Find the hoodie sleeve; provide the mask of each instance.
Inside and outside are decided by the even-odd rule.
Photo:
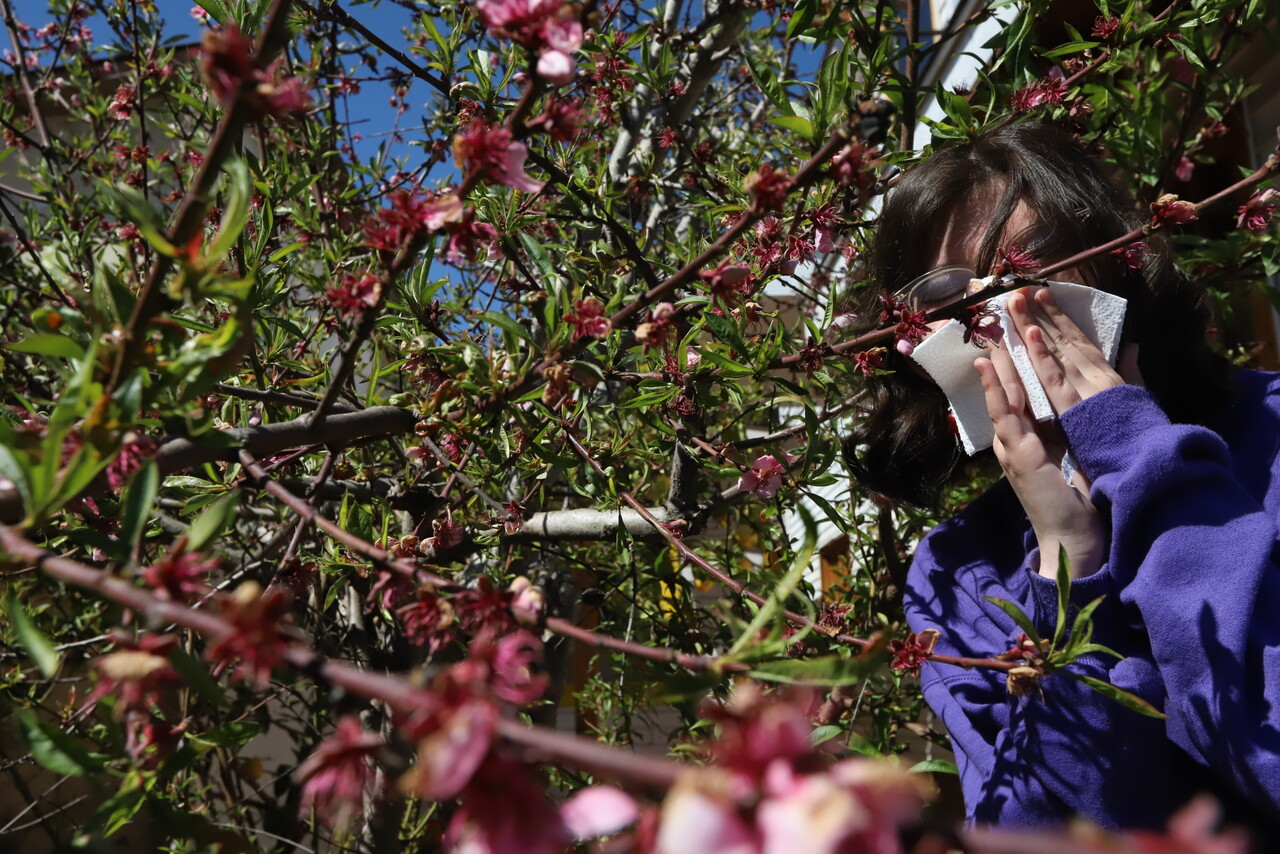
[[[1110,522],[1111,538],[1107,564],[1083,584],[1115,595],[1140,624],[1129,628],[1145,632],[1163,689],[1167,736],[1191,757],[1274,816],[1280,813],[1280,594],[1280,566],[1277,562],[1277,520],[1256,495],[1275,487],[1274,414],[1265,408],[1266,423],[1248,434],[1252,443],[1266,446],[1248,450],[1262,473],[1242,471],[1219,434],[1203,427],[1171,423],[1146,389],[1121,385],[1095,395],[1068,410],[1060,419],[1075,457],[1093,485],[1093,502]],[[1265,476],[1267,488],[1249,490],[1239,478]],[[1032,579],[1035,600],[1042,602],[1046,579]]]

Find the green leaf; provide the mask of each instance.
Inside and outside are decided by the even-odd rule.
[[[1072,654],[1077,657],[1087,654],[1105,654],[1120,659],[1125,659],[1124,655],[1104,645],[1095,643],[1087,643],[1072,649]]]
[[[787,115],[785,116],[776,116],[769,119],[770,122],[778,125],[794,132],[801,136],[807,140],[813,140],[815,132],[812,122],[807,118],[796,115]]]
[[[235,750],[242,747],[263,731],[262,725],[254,721],[232,721],[221,725],[202,735],[189,735],[190,740],[196,744],[198,749],[202,748],[206,750],[217,747]]]
[[[188,535],[187,547],[189,551],[200,551],[223,531],[232,521],[238,508],[239,496],[238,491],[233,490],[215,501],[200,514],[192,523]]]
[[[1098,606],[1107,596],[1103,595],[1090,602],[1078,612],[1072,626],[1070,639],[1073,647],[1088,643],[1092,633],[1091,616]]]
[[[54,773],[73,776],[82,776],[89,772],[100,770],[103,765],[79,741],[56,727],[40,722],[30,709],[18,709],[15,714],[23,737],[34,759],[42,766]]]
[[[735,324],[727,318],[707,312],[704,316],[705,322],[716,338],[731,346],[737,353],[740,359],[749,357],[749,351]]]
[[[194,689],[202,699],[214,706],[221,706],[225,698],[225,691],[222,685],[210,675],[207,665],[202,661],[181,648],[177,648],[169,654],[170,662],[181,677],[184,683]]]
[[[801,505],[797,507],[805,528],[804,540],[786,574],[773,590],[754,617],[729,650],[726,655],[733,656],[758,637],[763,629],[780,611],[784,602],[789,598],[799,584],[808,568],[816,546],[816,528],[806,509]]]
[[[229,179],[228,200],[223,212],[219,228],[213,239],[208,243],[200,264],[206,269],[211,269],[227,256],[248,223],[249,219],[253,188],[247,165],[243,159],[235,158],[227,161],[223,167]]]
[[[11,591],[6,598],[5,607],[18,640],[31,656],[44,676],[51,679],[59,669],[60,657],[50,640],[38,629],[18,600],[16,593]]]
[[[862,659],[831,655],[817,658],[803,659],[785,659],[755,664],[749,674],[752,678],[787,684],[798,684],[820,686],[835,686],[853,684],[866,678],[870,664]]]
[[[956,764],[950,761],[937,759],[919,761],[909,769],[909,773],[924,773],[928,772],[954,775],[958,775],[958,768]]]
[[[786,32],[786,39],[796,38],[797,34],[803,32],[814,18],[818,3],[814,0],[800,0],[793,11]]]
[[[233,21],[233,19],[225,3],[220,0],[196,0],[197,5],[206,11],[219,25],[224,26]]]
[[[742,53],[757,85],[768,100],[785,115],[794,115],[794,111],[783,86],[781,76],[768,67],[753,52],[749,50]]]
[[[485,312],[479,315],[478,319],[484,322],[491,323],[501,329],[511,339],[506,342],[507,347],[512,350],[518,350],[520,341],[528,341],[530,337],[528,330],[510,316],[499,312]]]
[[[1062,671],[1068,676],[1132,710],[1149,717],[1167,720],[1166,716],[1147,701],[1136,695],[1096,678],[1068,671]]]
[[[0,444],[0,476],[12,482],[21,500],[24,513],[29,516],[33,507],[32,480],[29,462],[25,455],[19,456],[5,444]]]
[[[1017,605],[1010,601],[996,597],[983,597],[988,601],[994,604],[1011,617],[1014,621],[1028,636],[1037,647],[1042,647],[1042,641],[1033,623]]]
[[[50,333],[39,333],[3,347],[12,352],[72,359],[84,358],[84,348],[71,339],[63,335]]]
[[[124,496],[120,520],[119,533],[120,538],[131,550],[136,549],[144,534],[151,514],[151,510],[158,492],[160,478],[157,464],[152,460],[145,464],[132,478]]]
[[[1071,584],[1070,561],[1065,546],[1059,543],[1059,548],[1056,579],[1057,585],[1057,619],[1052,646],[1053,649],[1058,649],[1066,632],[1066,626]]]

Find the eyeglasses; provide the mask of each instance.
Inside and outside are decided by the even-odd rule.
[[[950,265],[934,269],[917,278],[898,291],[894,296],[896,300],[906,304],[911,311],[920,312],[936,309],[976,293],[986,286],[974,269],[960,265]]]

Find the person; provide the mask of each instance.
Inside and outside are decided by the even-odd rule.
[[[1021,630],[988,596],[1013,602],[1050,638],[1057,618],[1057,552],[1063,547],[1071,562],[1069,627],[1077,611],[1095,600],[1093,640],[1123,655],[1087,654],[1071,668],[1137,695],[1163,711],[1168,720],[1144,716],[1074,680],[1050,674],[1027,696],[1012,696],[1002,671],[925,662],[921,672],[924,696],[946,727],[956,755],[969,821],[1026,827],[1058,825],[1079,815],[1108,828],[1159,828],[1199,791],[1214,793],[1232,821],[1249,825],[1259,838],[1273,839],[1280,814],[1280,406],[1280,375],[1234,370],[1205,340],[1209,314],[1199,289],[1173,266],[1165,246],[1152,236],[1142,264],[1131,251],[1100,254],[1052,277],[1116,293],[1128,301],[1119,366],[1114,368],[1056,307],[1045,288],[1022,290],[1009,299],[1010,316],[1058,418],[1036,423],[1004,344],[973,351],[996,435],[994,453],[1005,477],[918,543],[904,586],[904,607],[911,631],[939,630],[935,652],[989,658],[1010,649]],[[905,174],[886,199],[868,266],[873,294],[892,293],[920,308],[937,308],[964,296],[967,277],[930,272],[954,265],[983,274],[1030,255],[1043,265],[1115,239],[1144,220],[1134,203],[1069,135],[1049,126],[1026,123],[1005,126],[969,143],[946,148]],[[880,501],[929,506],[964,469],[964,457],[947,425],[947,399],[907,358],[891,351],[893,373],[868,379],[866,415],[844,442],[849,469]],[[1059,466],[1067,448],[1079,472],[1068,482]]]

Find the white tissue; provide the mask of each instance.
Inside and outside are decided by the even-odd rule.
[[[973,360],[982,354],[973,344],[964,342],[964,325],[953,319],[917,346],[910,357],[934,380],[947,396],[966,452],[971,455],[992,446],[994,434],[979,376],[973,367]],[[1117,358],[1126,305],[1123,298],[1081,285],[1059,282],[1046,282],[1058,306],[1114,365]],[[1015,331],[1005,308],[1009,292],[990,299],[986,304],[994,310],[1005,333],[1004,339],[1021,378],[1033,413],[1039,421],[1050,420],[1054,414],[1042,385],[1031,366],[1025,345]]]

